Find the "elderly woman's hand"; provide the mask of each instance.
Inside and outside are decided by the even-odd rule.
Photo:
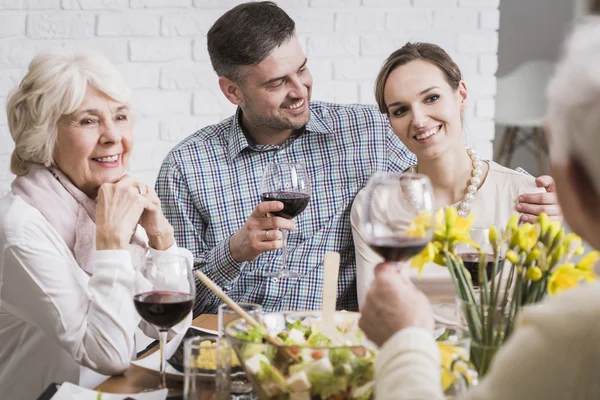
[[[172,246],[174,242],[174,229],[162,212],[160,201],[156,193],[152,188],[148,187],[147,189],[146,198],[150,200],[156,207],[153,209],[146,209],[142,214],[140,223],[145,230],[148,236],[150,246],[157,250],[165,250]]]
[[[429,301],[421,291],[415,287],[410,278],[390,264],[383,263],[376,266],[375,271],[375,277],[367,294],[365,302],[361,308],[361,317],[358,324],[370,340],[380,346],[397,332],[405,328],[416,327],[433,331],[434,325],[433,313]]]
[[[98,193],[96,211],[96,247],[98,250],[117,249],[127,249],[132,235],[145,209],[151,212],[156,211],[157,205],[140,193],[139,184],[135,179],[126,175],[116,183],[105,183],[100,186]]]

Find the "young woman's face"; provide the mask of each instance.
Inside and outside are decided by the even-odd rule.
[[[420,60],[415,60],[399,67],[392,71],[387,80],[384,89],[384,99],[388,109],[388,116],[392,129],[408,149],[420,159],[433,159],[438,157],[453,148],[464,148],[464,143],[462,135],[462,113],[466,105],[467,95],[466,88],[462,80],[457,90],[453,89],[448,83],[443,72],[436,66],[428,62]]]

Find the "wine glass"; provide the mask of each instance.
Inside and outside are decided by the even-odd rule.
[[[467,243],[456,243],[455,253],[463,260],[464,267],[470,272],[472,283],[474,288],[479,288],[479,264],[482,257],[485,257],[487,281],[491,279],[493,274],[494,252],[489,240],[489,229],[474,228],[470,230],[470,238],[481,247],[479,250]],[[504,263],[504,254],[501,250],[499,256],[498,268],[496,274],[500,272]]]
[[[276,212],[271,212],[272,215],[282,217],[288,219],[292,219],[301,213],[307,206],[310,199],[311,187],[306,169],[303,164],[297,163],[269,163],[262,178],[260,190],[262,201],[278,201],[283,203],[283,209]],[[273,278],[296,278],[302,275],[289,270],[287,264],[287,256],[288,252],[287,243],[288,231],[282,228],[282,265],[280,269],[268,275]]]
[[[431,240],[434,226],[434,203],[432,187],[429,178],[424,175],[413,173],[387,173],[378,172],[370,179],[367,185],[367,199],[361,231],[368,245],[388,262],[399,262],[404,261],[421,252]]]
[[[159,333],[160,365],[160,378],[159,389],[166,388],[166,354],[165,349],[169,329],[185,319],[192,309],[195,299],[195,282],[192,272],[193,258],[190,254],[186,255],[182,248],[181,253],[177,254],[165,253],[155,256],[136,271],[133,300],[138,313],[144,321],[158,329]]]

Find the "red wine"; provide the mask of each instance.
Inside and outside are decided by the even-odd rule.
[[[138,313],[145,321],[161,329],[167,329],[175,325],[183,320],[191,310],[194,302],[193,296],[189,294],[176,292],[164,291],[153,291],[140,294],[134,296],[134,303]]]
[[[387,261],[397,262],[406,260],[421,252],[425,248],[429,241],[422,238],[409,237],[403,236],[391,236],[387,237],[380,237],[371,239],[369,243],[370,247]]]
[[[479,286],[479,264],[481,255],[478,253],[464,253],[459,255],[463,261],[464,266],[468,270],[471,275],[473,286]],[[494,254],[485,254],[486,273],[488,280],[492,277],[494,258]],[[502,268],[504,263],[504,259],[500,258],[498,262],[498,265],[496,273],[500,272]]]
[[[282,210],[276,212],[272,212],[270,214],[288,219],[292,219],[301,213],[305,209],[309,202],[310,197],[308,194],[293,192],[269,192],[261,194],[261,201],[278,201],[282,202],[284,206]]]

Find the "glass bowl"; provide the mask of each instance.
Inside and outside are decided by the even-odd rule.
[[[321,315],[320,311],[295,312],[262,313],[263,327],[259,329],[253,328],[243,319],[232,320],[225,328],[225,334],[231,340],[232,346],[247,374],[256,394],[262,399],[314,400],[321,399],[352,399],[367,400],[373,398],[374,380],[374,362],[376,355],[376,346],[368,340],[358,326],[360,314],[349,312],[336,312],[334,320],[339,333],[335,338],[330,338],[322,333],[319,326]],[[284,345],[278,346],[274,345],[264,339],[261,330],[281,339]]]

